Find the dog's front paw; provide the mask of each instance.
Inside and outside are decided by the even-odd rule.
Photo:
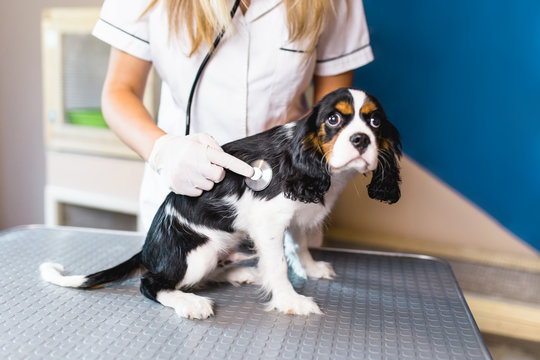
[[[317,314],[322,314],[321,310],[315,302],[310,298],[296,293],[286,294],[288,295],[273,296],[272,300],[268,304],[268,311],[276,309],[281,312],[286,314],[297,315],[307,315],[312,313]]]
[[[304,264],[304,266],[307,276],[311,278],[324,279],[333,279],[336,275],[334,270],[330,263],[322,261],[311,261],[311,262]]]

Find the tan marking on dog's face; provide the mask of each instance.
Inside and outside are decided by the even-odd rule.
[[[334,135],[331,140],[327,142],[323,142],[322,146],[323,154],[328,164],[330,162],[335,144],[340,135],[343,130],[344,129],[340,129],[339,132]]]
[[[327,162],[329,161],[332,155],[333,148],[341,131],[334,135],[330,141],[326,142],[325,140],[326,136],[325,123],[322,123],[319,128],[318,132],[315,134],[310,134],[305,140],[306,145],[310,146],[316,149],[323,154]]]
[[[371,101],[367,100],[363,105],[361,109],[361,113],[364,114],[368,114],[378,109],[376,105]]]
[[[318,150],[319,152],[323,152],[324,146],[324,139],[326,135],[325,126],[324,122],[320,127],[318,132],[315,134],[309,134],[303,141],[305,146],[309,148],[313,148]]]
[[[343,114],[345,115],[349,115],[353,114],[354,111],[352,106],[349,102],[345,101],[339,101],[335,106],[335,108]]]

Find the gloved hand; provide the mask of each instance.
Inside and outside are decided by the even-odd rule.
[[[156,140],[148,161],[149,165],[165,179],[170,189],[176,193],[195,197],[201,195],[203,191],[211,190],[215,184],[223,180],[225,173],[225,168],[246,177],[251,177],[254,173],[253,168],[244,162],[231,155],[224,152],[214,138],[206,134],[194,134],[186,136],[178,136],[166,134]]]

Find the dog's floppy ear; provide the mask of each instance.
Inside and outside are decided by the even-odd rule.
[[[291,199],[309,203],[324,203],[324,195],[329,189],[331,180],[324,160],[322,151],[317,144],[316,138],[317,130],[317,119],[319,111],[319,107],[315,106],[307,116],[297,122],[296,132],[292,144],[290,156],[282,162],[282,167],[280,170],[284,175],[285,185],[285,196]]]
[[[401,156],[401,144],[399,132],[390,122],[386,121],[382,130],[378,156],[378,165],[373,174],[371,182],[367,187],[370,198],[376,199],[391,204],[395,203],[401,198],[400,185],[401,179],[400,174],[400,170],[398,162]]]

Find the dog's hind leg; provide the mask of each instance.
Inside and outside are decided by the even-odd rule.
[[[221,268],[217,269],[209,278],[210,281],[217,282],[227,282],[235,286],[238,286],[242,284],[260,284],[260,280],[259,278],[257,269],[253,267],[245,266],[227,266],[229,267]]]
[[[181,291],[180,289],[192,288],[204,282],[208,276],[216,268],[219,251],[219,247],[209,238],[207,242],[190,251],[186,256],[180,255],[176,261],[168,260],[168,266],[164,267],[162,271],[158,273],[147,272],[141,279],[141,292],[149,298],[160,303],[165,306],[172,307],[179,316],[194,319],[204,319],[214,314],[212,308],[213,302],[209,299],[192,293]]]
[[[210,282],[230,283],[235,286],[238,286],[242,284],[259,284],[260,282],[257,269],[255,267],[244,265],[244,266],[237,264],[239,263],[257,258],[257,254],[248,253],[234,250],[219,259],[217,267],[208,278]]]
[[[206,278],[216,267],[220,252],[226,250],[226,244],[222,242],[223,232],[215,231],[201,227],[197,229],[184,219],[176,209],[180,205],[184,198],[171,192],[158,211],[147,236],[142,252],[142,264],[147,271],[141,279],[141,291],[145,296],[166,306],[174,308],[178,315],[189,318],[205,319],[213,314],[212,300],[180,290],[192,288],[202,283]]]
[[[175,289],[174,281],[167,280],[163,276],[147,273],[141,278],[141,292],[147,297],[168,307],[172,307],[179,316],[191,319],[206,319],[213,314],[213,301],[207,298]]]

